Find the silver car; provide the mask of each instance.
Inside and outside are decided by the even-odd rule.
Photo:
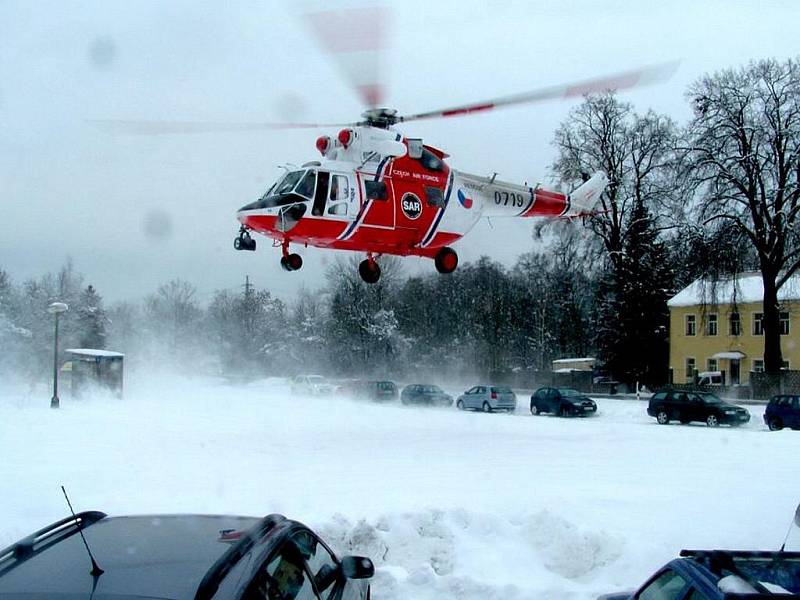
[[[509,386],[498,386],[478,385],[468,390],[458,398],[456,405],[459,410],[472,409],[487,412],[491,412],[497,410],[504,410],[510,412],[514,412],[517,404],[516,396]]]

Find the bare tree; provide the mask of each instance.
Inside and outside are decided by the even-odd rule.
[[[597,214],[588,218],[587,225],[602,243],[603,252],[615,267],[619,267],[622,251],[630,221],[629,217],[636,203],[647,205],[657,229],[672,227],[675,190],[674,164],[676,131],[675,124],[666,116],[649,111],[643,115],[636,114],[630,104],[622,102],[612,92],[587,96],[584,102],[573,110],[556,132],[554,142],[559,155],[553,166],[554,173],[564,185],[574,189],[588,173],[603,170],[609,176],[609,185],[600,197]]]
[[[721,222],[738,230],[756,250],[763,283],[764,366],[767,372],[777,373],[782,365],[780,342],[778,291],[800,267],[800,65],[795,59],[780,63],[774,60],[764,60],[739,68],[705,76],[691,86],[688,93],[694,104],[694,116],[688,128],[688,146],[685,157],[699,199],[698,212],[703,223],[714,228]]]

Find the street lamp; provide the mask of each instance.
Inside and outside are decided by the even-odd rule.
[[[51,408],[59,408],[60,401],[58,395],[58,335],[59,315],[67,311],[68,309],[68,305],[60,302],[53,302],[48,308],[48,312],[55,315],[54,355],[53,368],[53,396],[51,400]]]

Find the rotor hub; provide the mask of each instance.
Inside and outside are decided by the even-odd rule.
[[[363,112],[362,115],[368,125],[385,129],[390,127],[400,121],[400,117],[398,117],[396,109],[381,107],[383,108],[371,108]]]

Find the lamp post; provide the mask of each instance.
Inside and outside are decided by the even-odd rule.
[[[51,399],[51,408],[59,408],[60,401],[58,395],[58,339],[59,317],[60,314],[66,312],[68,309],[68,305],[60,302],[53,302],[48,308],[48,312],[55,315],[54,355],[53,366],[53,395]]]

